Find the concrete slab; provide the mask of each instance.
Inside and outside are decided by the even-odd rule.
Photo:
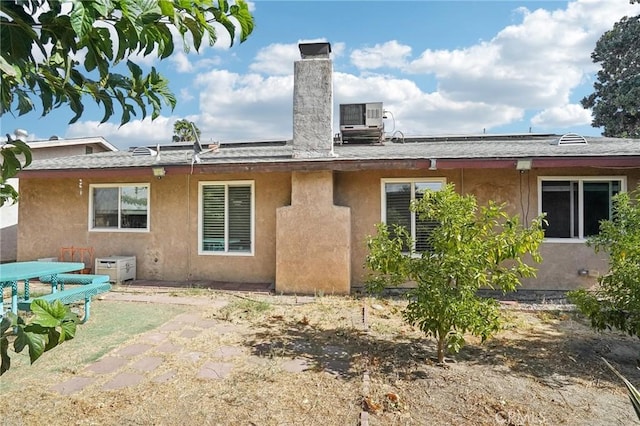
[[[153,343],[160,343],[165,341],[168,337],[168,333],[167,333],[153,332],[155,333],[150,333],[144,334],[141,336],[141,340],[147,341]]]
[[[182,330],[184,328],[185,324],[179,321],[172,320],[162,325],[159,329],[159,331],[166,332]]]
[[[229,363],[225,363],[207,362],[202,366],[198,372],[197,377],[205,379],[223,379],[228,376],[232,372],[233,364]]]
[[[149,344],[137,343],[122,348],[116,352],[116,354],[123,357],[127,357],[131,358],[141,354],[149,350],[153,346]]]
[[[140,374],[132,373],[121,373],[117,375],[103,386],[103,390],[115,390],[124,388],[134,386],[142,382],[144,376]]]
[[[213,352],[213,356],[224,358],[238,357],[244,354],[244,352],[242,348],[235,346],[223,346],[218,348]]]
[[[131,366],[132,368],[141,371],[152,371],[154,370],[163,363],[164,359],[160,357],[145,357],[135,362]]]
[[[155,348],[155,351],[163,353],[176,353],[180,351],[182,347],[173,344],[169,342],[165,342]]]
[[[212,319],[201,319],[197,321],[192,324],[196,326],[204,329],[208,329],[216,326],[220,323],[216,320]]]
[[[201,330],[185,329],[187,330],[183,330],[180,334],[180,337],[185,337],[183,338],[191,339],[196,337],[201,334]]]
[[[105,357],[87,367],[86,370],[91,371],[95,373],[101,374],[105,374],[114,372],[129,362],[127,359],[118,357]]]
[[[87,386],[93,383],[97,379],[93,378],[79,377],[75,377],[56,385],[52,386],[50,389],[62,395],[69,395],[83,390]]]

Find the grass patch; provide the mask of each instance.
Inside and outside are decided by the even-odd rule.
[[[127,302],[114,302],[96,300],[92,302],[91,317],[87,324],[78,325],[75,338],[46,353],[32,365],[29,365],[28,349],[24,349],[21,353],[17,354],[13,351],[13,346],[10,347],[11,369],[1,377],[3,392],[15,391],[42,381],[46,383],[57,373],[65,371],[76,372],[82,370],[87,364],[96,360],[136,335],[157,327],[177,315],[188,310],[187,306],[164,305],[159,310],[158,305]]]
[[[272,305],[265,301],[241,298],[233,301],[221,309],[219,311],[218,316],[222,319],[229,321],[233,319],[253,319],[264,314],[272,309]]]

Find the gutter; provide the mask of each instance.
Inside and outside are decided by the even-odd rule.
[[[152,167],[164,167],[167,175],[201,175],[237,173],[269,172],[312,171],[330,170],[335,171],[383,170],[390,169],[423,170],[480,169],[516,169],[517,161],[524,158],[461,159],[435,158],[428,159],[351,160],[341,159],[302,161],[257,162],[241,163],[226,163],[185,165],[157,164],[146,166],[111,168],[53,169],[31,170],[27,168],[18,174],[19,179],[40,178],[81,178],[94,177],[98,178],[146,177],[153,178]],[[640,156],[619,156],[615,157],[545,157],[527,158],[531,163],[531,168],[569,168],[586,167],[609,168],[640,168]]]

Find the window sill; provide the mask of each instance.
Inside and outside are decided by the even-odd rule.
[[[551,243],[555,244],[556,243],[577,244],[585,244],[587,243],[587,239],[583,238],[545,238],[542,243]]]
[[[149,233],[150,231],[149,229],[141,228],[122,229],[114,228],[93,228],[88,230],[90,231],[88,232],[95,232],[106,233],[110,232],[117,233]]]

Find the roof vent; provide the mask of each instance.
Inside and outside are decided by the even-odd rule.
[[[562,136],[557,140],[552,142],[552,144],[557,145],[586,145],[587,143],[586,139],[582,136],[575,133],[567,133]]]
[[[137,147],[132,151],[132,155],[135,156],[156,156],[157,152],[154,150],[147,147]]]

